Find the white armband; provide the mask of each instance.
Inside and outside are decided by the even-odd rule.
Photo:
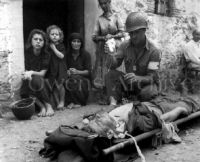
[[[151,61],[151,63],[150,61],[147,68],[150,70],[158,70],[159,68],[159,62],[155,62]]]

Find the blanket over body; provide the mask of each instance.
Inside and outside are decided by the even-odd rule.
[[[43,157],[48,158],[52,160],[58,158],[57,161],[60,162],[103,162],[101,161],[109,162],[113,162],[113,156],[112,154],[105,156],[102,152],[103,149],[110,147],[110,140],[104,137],[100,137],[96,134],[92,133],[89,133],[83,130],[78,129],[74,127],[63,125],[58,128],[49,136],[44,140],[44,148],[40,150],[39,154]]]

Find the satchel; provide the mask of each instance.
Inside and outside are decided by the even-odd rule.
[[[127,129],[130,134],[134,136],[146,132],[150,131],[157,128],[161,128],[161,122],[159,118],[154,112],[149,110],[146,106],[139,102],[134,104],[132,109],[129,113],[128,116]]]

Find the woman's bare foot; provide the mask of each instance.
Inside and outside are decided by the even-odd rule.
[[[40,107],[40,112],[38,114],[39,117],[45,117],[46,115],[46,110],[45,106],[40,100],[36,98],[36,102],[35,102],[37,106],[38,104],[39,109]]]
[[[76,104],[74,104],[73,108],[80,108],[81,106],[82,105]]]
[[[70,103],[67,107],[68,109],[72,109],[74,105],[74,103]]]
[[[42,107],[39,113],[38,114],[39,117],[45,117],[46,115],[46,111],[45,107]]]
[[[46,109],[46,116],[53,116],[54,115],[54,111],[52,107],[49,103],[45,103]]]

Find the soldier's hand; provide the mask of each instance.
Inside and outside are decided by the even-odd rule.
[[[67,75],[69,75],[70,77],[71,73],[70,70],[67,70]]]
[[[109,48],[107,44],[105,44],[104,47],[104,52],[107,54],[111,53],[110,52]]]
[[[124,80],[129,84],[131,84],[136,81],[136,77],[135,73],[128,73],[124,75]]]

